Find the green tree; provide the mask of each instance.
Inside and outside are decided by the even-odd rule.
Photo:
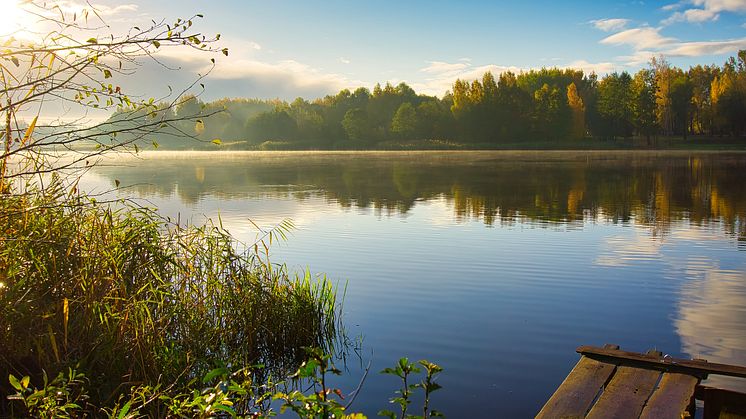
[[[404,102],[397,110],[392,119],[392,131],[398,135],[402,139],[412,139],[412,137],[416,131],[418,123],[416,109],[408,102]]]
[[[632,77],[626,72],[619,73],[615,72],[608,75],[601,80],[598,87],[598,100],[597,104],[598,110],[602,123],[601,128],[602,135],[612,138],[620,137],[630,137],[632,134],[632,116],[633,108]]]
[[[358,108],[353,108],[346,112],[342,121],[342,125],[348,138],[354,142],[361,143],[368,139],[368,118],[365,110]]]
[[[635,74],[632,86],[633,94],[633,124],[638,134],[645,136],[649,145],[651,142],[651,136],[657,133],[658,127],[656,113],[656,87],[655,74],[652,69],[642,69]]]

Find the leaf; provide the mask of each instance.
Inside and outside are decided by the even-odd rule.
[[[216,145],[222,145],[222,141],[220,139],[216,138],[217,139],[213,139],[211,142]]]
[[[378,412],[378,416],[382,416],[394,419],[396,418],[396,414],[392,411],[388,410],[382,410]]]
[[[86,42],[90,44],[96,44],[98,43],[96,38],[89,38]]]
[[[219,404],[213,406],[215,410],[217,410],[225,412],[229,414],[234,417],[235,417],[236,413],[235,410],[228,406],[223,404]]]
[[[20,382],[18,380],[14,375],[10,374],[9,377],[9,381],[12,387],[20,391],[22,387],[21,386]]]
[[[16,67],[18,67],[20,65],[19,60],[15,57],[11,57],[11,60]]]
[[[129,411],[132,402],[130,401],[128,401],[122,408],[117,417],[119,419],[124,419]]]
[[[229,374],[229,371],[225,368],[216,368],[207,373],[203,379],[203,383],[207,383],[209,382],[214,378],[221,375],[225,375]]]
[[[112,76],[111,70],[105,69],[103,71],[105,78],[106,79],[111,78]]]
[[[120,180],[116,179],[114,180],[115,182],[115,186],[118,188],[120,185]]]
[[[27,129],[22,140],[21,145],[25,145],[31,136],[35,128],[38,118],[38,114],[32,121],[28,128]]]
[[[155,47],[158,48],[160,47],[160,42],[156,40],[155,40],[152,42]]]
[[[224,48],[223,47],[222,52],[225,56],[228,56],[229,55],[228,48]]]
[[[21,385],[24,389],[29,387],[30,377],[28,376],[24,376],[21,380]]]

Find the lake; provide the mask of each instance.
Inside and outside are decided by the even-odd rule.
[[[252,242],[257,232],[249,220],[269,228],[288,218],[297,225],[287,241],[272,248],[271,260],[286,262],[292,269],[324,273],[345,288],[343,320],[349,338],[361,337],[360,358],[348,356],[347,374],[334,382],[346,392],[355,390],[369,361],[372,366],[353,408],[374,418],[400,384],[392,377],[377,374],[403,356],[434,361],[446,369],[438,381],[445,388],[433,395],[433,407],[452,417],[533,417],[578,360],[577,345],[615,343],[627,350],[640,351],[655,348],[676,357],[704,358],[714,362],[746,364],[746,154],[685,152],[479,152],[277,153],[233,153],[151,152],[140,158],[112,157],[85,176],[80,184],[89,191],[105,192],[120,183],[118,194],[157,207],[164,215],[199,224],[212,217],[243,241]],[[746,390],[743,381],[719,380],[715,384]]]

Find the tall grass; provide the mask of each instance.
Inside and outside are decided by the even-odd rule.
[[[326,278],[313,278],[308,272],[299,276],[290,274],[284,266],[272,265],[256,251],[238,251],[235,240],[218,225],[180,226],[166,222],[156,212],[141,207],[101,205],[54,182],[44,189],[27,185],[22,193],[0,195],[0,395],[13,393],[6,380],[9,375],[30,376],[33,382],[40,382],[44,373],[52,377],[72,366],[86,374],[91,405],[104,406],[134,386],[162,384],[179,387],[217,367],[239,368],[262,363],[267,373],[285,374],[295,369],[305,357],[304,346],[330,351],[339,329],[336,290]],[[9,414],[8,400],[1,400],[0,414]]]

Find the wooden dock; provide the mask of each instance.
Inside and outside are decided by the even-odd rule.
[[[618,418],[680,419],[694,416],[696,407],[695,400],[703,400],[703,419],[720,418],[746,418],[746,394],[708,387],[700,386],[699,382],[711,374],[715,374],[746,378],[746,367],[713,363],[702,360],[675,359],[656,351],[649,351],[645,354],[619,350],[619,345],[606,345],[602,348],[581,345],[576,351],[582,355],[580,360],[536,417],[541,418]]]

